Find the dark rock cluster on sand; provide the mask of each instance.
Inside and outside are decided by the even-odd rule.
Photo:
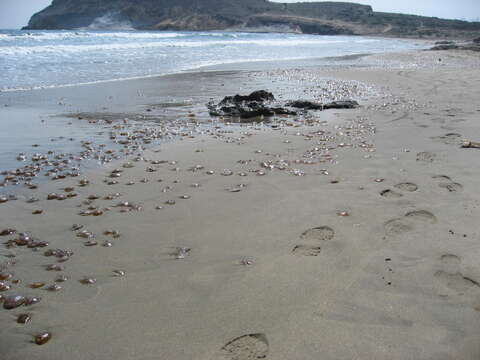
[[[457,43],[453,41],[441,41],[437,42],[433,45],[436,45],[429,50],[467,50],[480,52],[480,38],[475,38],[477,39],[473,39],[471,42],[461,43]]]
[[[324,104],[305,100],[299,100],[288,102],[283,106],[277,103],[273,94],[264,90],[257,90],[248,95],[243,95],[227,96],[217,104],[213,102],[208,103],[207,106],[212,116],[223,116],[244,119],[251,119],[251,121],[255,121],[254,119],[260,117],[270,117],[276,115],[298,115],[298,112],[304,112],[310,110],[343,109],[351,109],[356,108],[360,105],[356,101],[350,100],[340,101],[336,101]]]
[[[211,102],[207,105],[212,116],[225,116],[245,118],[252,118],[262,116],[270,116],[283,114],[290,115],[296,115],[296,111],[291,111],[284,108],[275,106],[274,103],[275,99],[273,93],[262,90],[252,92],[250,95],[242,96],[243,95],[228,96],[216,105]]]

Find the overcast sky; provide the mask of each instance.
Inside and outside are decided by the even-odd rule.
[[[348,1],[349,2],[354,2],[372,5],[375,11],[408,13],[446,18],[453,18],[473,20],[480,18],[480,0],[368,0]],[[31,15],[49,5],[52,0],[0,0],[0,28],[19,28],[27,24]],[[283,0],[277,2],[296,2],[296,0]]]

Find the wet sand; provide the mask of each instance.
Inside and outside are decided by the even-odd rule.
[[[475,359],[479,358],[480,279],[478,227],[480,197],[477,193],[479,149],[461,149],[462,140],[480,141],[478,94],[479,90],[478,54],[421,52],[408,54],[366,57],[367,67],[221,72],[185,75],[166,85],[165,79],[140,80],[120,85],[100,85],[67,91],[66,100],[75,104],[70,112],[148,113],[160,116],[168,89],[172,89],[172,102],[187,101],[190,105],[184,110],[176,110],[175,131],[194,120],[206,124],[181,131],[160,145],[97,169],[84,170],[80,177],[46,182],[35,191],[17,187],[18,199],[0,204],[0,229],[13,228],[50,243],[37,251],[21,246],[1,247],[3,274],[15,273],[6,283],[13,288],[0,295],[41,296],[39,304],[0,311],[0,346],[2,360],[113,359],[289,359]],[[354,97],[363,105],[360,109],[317,112],[298,118],[277,118],[273,124],[231,125],[209,124],[204,100],[266,88],[282,99],[325,97],[329,86]],[[11,111],[28,99],[54,99],[62,90],[47,90],[11,98]],[[62,201],[45,199],[71,185],[79,196]],[[48,249],[73,250],[69,259],[43,256]],[[49,331],[53,338],[42,347],[32,343],[35,335]],[[69,277],[57,292],[46,290],[61,273]],[[117,89],[106,109],[102,108],[107,96],[91,90]],[[26,325],[17,324],[16,317],[25,312],[33,317]],[[46,271],[48,264],[64,265],[63,271]],[[101,216],[79,216],[81,212],[98,210]],[[83,229],[93,233],[95,238],[78,237]],[[30,289],[34,282],[46,282],[43,288]],[[1,242],[18,239],[18,235],[3,236]],[[39,197],[40,202],[26,203],[29,196]],[[72,232],[72,224],[84,224],[83,228]],[[82,178],[90,180],[88,186],[78,186]],[[92,284],[81,283],[85,278],[97,280]],[[132,96],[140,88],[145,96]]]

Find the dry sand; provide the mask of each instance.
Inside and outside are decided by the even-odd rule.
[[[43,200],[30,205],[20,199],[1,204],[0,230],[9,227],[29,232],[50,244],[50,248],[69,249],[75,253],[64,265],[68,279],[57,293],[26,286],[39,280],[52,284],[58,273],[43,269],[56,260],[22,247],[1,250],[2,254],[13,253],[15,277],[22,281],[4,294],[39,295],[43,300],[35,306],[0,311],[0,360],[96,360],[105,359],[166,360],[263,359],[282,360],[399,359],[471,360],[480,358],[480,256],[479,233],[480,197],[478,187],[480,150],[459,148],[463,139],[480,140],[479,114],[480,73],[478,53],[420,53],[369,57],[379,65],[361,68],[297,71],[303,74],[358,81],[381,90],[379,97],[370,97],[361,109],[311,113],[316,121],[311,125],[286,119],[278,129],[258,125],[240,128],[233,126],[219,129],[217,135],[199,135],[162,145],[158,151],[145,152],[145,159],[177,161],[153,165],[159,171],[147,173],[148,162],[133,162],[134,168],[122,168],[125,160],[87,174],[91,185],[79,188],[75,179],[48,183],[32,194]],[[77,207],[91,194],[105,195],[117,192],[123,195],[115,200],[94,200],[100,208],[112,207],[100,217],[82,217],[77,214],[88,206]],[[78,222],[97,235],[98,246],[87,247],[69,228]],[[69,185],[76,186],[79,197],[61,202],[44,200],[47,194]],[[266,72],[257,76],[275,80],[278,87],[304,89],[301,82]],[[53,339],[42,347],[32,343],[33,336],[44,331],[52,332]],[[142,205],[141,211],[120,212],[116,204],[123,200]],[[104,181],[115,167],[124,170],[117,185],[107,185]],[[16,324],[16,316],[27,311],[33,318],[27,325]],[[242,93],[257,89],[244,71]],[[177,246],[191,248],[184,259],[174,259]],[[262,168],[261,163],[276,164],[287,164],[285,170]],[[97,279],[91,286],[78,282],[86,275]],[[107,229],[119,230],[120,238],[102,235]],[[218,87],[216,98],[231,94]],[[112,270],[123,270],[126,276],[115,277]],[[112,240],[113,247],[101,247],[104,240]],[[226,74],[218,74],[213,81],[222,82]],[[37,208],[45,209],[42,215],[30,214]],[[234,172],[231,176],[221,175],[225,168]],[[304,164],[300,161],[311,158],[315,164]],[[198,164],[205,168],[190,172]],[[135,185],[124,185],[134,179]]]

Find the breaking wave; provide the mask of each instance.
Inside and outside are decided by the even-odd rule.
[[[154,31],[150,32],[130,31],[84,31],[0,31],[0,90],[60,86],[128,78],[144,77],[178,72],[197,68],[205,64],[220,64],[255,61],[275,61],[300,58],[305,59],[342,56],[363,53],[373,53],[414,49],[423,46],[411,41],[362,37],[301,35],[274,33],[218,32],[196,32]],[[97,24],[108,23],[117,19],[103,18]]]

